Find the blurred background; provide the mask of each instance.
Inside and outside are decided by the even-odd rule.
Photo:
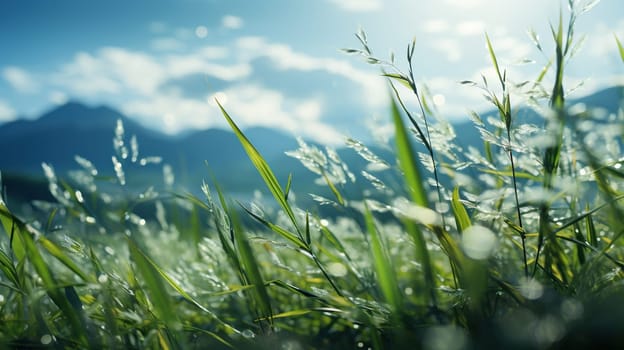
[[[261,126],[275,128],[319,142],[341,145],[344,135],[367,138],[366,121],[385,111],[389,89],[378,76],[378,68],[367,65],[361,58],[346,55],[338,49],[360,46],[353,34],[361,28],[366,31],[371,47],[380,58],[387,58],[393,50],[399,67],[404,68],[405,47],[416,37],[415,75],[417,80],[428,85],[442,114],[450,120],[465,119],[468,110],[481,110],[488,107],[477,88],[457,84],[464,80],[480,81],[481,73],[489,77],[493,74],[485,46],[485,31],[490,37],[502,66],[507,68],[509,78],[517,82],[534,78],[548,58],[536,49],[526,32],[531,28],[537,33],[547,54],[552,53],[549,22],[556,26],[560,10],[566,20],[568,2],[557,0],[443,0],[439,1],[323,0],[318,1],[156,0],[89,2],[77,0],[40,1],[28,0],[4,0],[0,5],[0,123],[20,118],[33,119],[67,101],[77,101],[92,106],[105,104],[147,127],[172,135],[189,130],[225,126],[213,100],[217,97],[243,127]],[[624,71],[618,57],[614,36],[624,37],[624,6],[619,0],[579,1],[579,8],[589,5],[592,9],[577,20],[576,37],[587,36],[581,52],[567,69],[567,88],[585,82],[574,94],[582,97],[604,87],[621,84]]]

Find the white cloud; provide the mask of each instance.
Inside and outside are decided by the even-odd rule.
[[[177,78],[193,74],[204,74],[228,81],[232,81],[250,76],[252,68],[248,63],[243,63],[231,65],[225,65],[214,63],[200,55],[177,55],[175,56],[169,56],[165,61],[166,70],[170,78]],[[214,54],[210,52],[203,52],[206,54]]]
[[[380,10],[382,7],[382,1],[378,0],[328,0],[332,3],[344,10],[354,12],[363,12]]]
[[[115,80],[110,73],[111,67],[106,65],[100,57],[97,57],[85,52],[78,52],[72,61],[66,64],[56,73],[52,75],[52,84],[61,86],[77,96],[95,96],[99,94],[112,94],[121,93],[122,87],[119,82]]]
[[[446,0],[445,2],[450,6],[454,7],[458,7],[464,9],[476,8],[480,6],[482,6],[485,1],[486,0]]]
[[[208,60],[213,60],[227,58],[229,54],[229,49],[225,47],[221,46],[204,46],[198,50],[196,54],[201,57]]]
[[[440,19],[431,19],[423,22],[422,25],[423,30],[427,33],[443,33],[449,30],[450,25],[449,24],[446,20]]]
[[[17,91],[23,93],[35,93],[39,90],[39,85],[35,79],[30,73],[25,70],[14,66],[10,66],[3,69],[2,74],[3,78]]]
[[[182,89],[166,88],[168,82],[189,76],[202,75],[208,79],[212,77],[229,82],[219,93],[219,97],[242,127],[261,126],[276,128],[322,142],[339,143],[344,138],[323,117],[325,105],[332,97],[317,91],[314,96],[293,97],[286,91],[276,91],[262,85],[262,75],[251,84],[247,78],[253,73],[253,59],[267,58],[277,71],[272,74],[280,74],[280,71],[322,72],[354,83],[356,92],[362,94],[362,107],[369,109],[372,113],[385,105],[387,96],[386,85],[375,71],[368,72],[355,68],[347,59],[317,57],[297,51],[287,45],[271,42],[263,38],[245,37],[227,46],[207,46],[188,52],[169,53],[165,52],[152,53],[137,51],[116,47],[103,47],[92,53],[80,52],[55,72],[43,77],[48,101],[57,104],[67,101],[68,97],[116,104],[126,114],[172,134],[187,129],[225,126],[218,109],[212,106],[212,98],[216,91],[207,91],[203,98],[185,96]]]
[[[227,15],[222,18],[222,26],[227,29],[241,29],[244,24],[244,23],[243,19],[237,16],[229,15]]]
[[[237,122],[243,127],[257,125],[281,129],[294,135],[298,135],[322,142],[332,144],[341,143],[344,137],[332,127],[321,121],[322,102],[317,99],[289,99],[281,93],[255,85],[245,85],[232,88],[225,92],[228,97],[228,102],[226,107],[231,115],[236,117]]]
[[[370,107],[376,108],[382,106],[386,101],[386,93],[385,86],[380,77],[376,74],[363,71],[356,69],[349,61],[330,58],[324,58],[311,56],[303,53],[294,51],[290,46],[282,44],[271,43],[260,37],[242,37],[237,42],[238,48],[242,51],[240,55],[248,60],[261,56],[268,57],[278,68],[283,70],[318,71],[324,71],[351,80],[362,88],[365,97],[364,102]]]
[[[205,101],[187,98],[174,94],[157,94],[155,95],[133,100],[122,105],[121,110],[129,116],[136,117],[147,125],[160,125],[162,131],[170,134],[174,134],[185,129],[192,128],[204,128],[211,127],[216,125],[214,118],[215,113]],[[213,114],[213,118],[209,117]]]
[[[507,65],[513,64],[523,59],[530,57],[532,52],[534,52],[533,47],[529,40],[519,39],[509,35],[497,36],[490,39],[494,50],[500,63]],[[489,62],[489,55],[486,48],[482,51],[484,56],[487,56]]]
[[[61,105],[66,103],[69,99],[67,95],[63,92],[59,91],[52,91],[49,95],[49,100],[53,103],[57,105]]]
[[[586,46],[585,50],[594,57],[602,58],[606,56],[617,56],[617,45],[615,41],[614,35],[617,36],[621,43],[624,44],[624,20],[620,20],[615,27],[608,27],[603,23],[599,23],[588,36],[588,40],[589,45]]]
[[[450,38],[442,38],[434,41],[431,44],[433,48],[443,53],[447,61],[455,63],[461,60],[462,56],[462,45],[458,40]]]
[[[123,94],[129,91],[135,93],[146,95],[154,93],[159,86],[165,81],[166,76],[160,64],[152,57],[144,53],[131,51],[122,48],[108,47],[100,49],[95,56],[84,52],[75,55],[74,60],[64,66],[54,77],[55,83],[69,90],[78,95],[94,96],[100,94]]]
[[[5,122],[10,121],[16,118],[16,112],[9,104],[9,103],[1,99],[0,100],[0,122]]]
[[[126,103],[122,106],[122,111],[131,116],[137,117],[148,125],[158,124],[164,126],[164,131],[173,134],[185,129],[192,128],[226,127],[225,122],[213,99],[217,97],[240,127],[262,126],[279,129],[295,135],[300,135],[314,140],[331,144],[340,143],[343,138],[341,134],[321,120],[322,102],[318,99],[291,99],[279,92],[257,85],[246,85],[241,84],[208,96],[203,101],[188,98],[175,94],[159,94],[155,96]]]
[[[186,45],[180,40],[176,38],[172,37],[159,37],[151,40],[150,43],[151,48],[156,51],[175,51],[183,49]]]
[[[486,24],[482,21],[478,21],[474,20],[472,21],[463,21],[458,23],[456,27],[456,32],[461,36],[474,36],[476,35],[481,36],[485,32]]]

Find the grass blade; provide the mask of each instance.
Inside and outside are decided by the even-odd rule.
[[[621,43],[617,37],[616,35],[615,37],[616,43],[618,47],[619,53],[622,60],[624,63],[624,47]]]
[[[25,256],[25,248],[21,240],[16,238],[16,234],[17,232],[19,237],[18,231],[26,230],[26,226],[16,217],[13,214],[4,204],[5,203],[0,202],[0,221],[5,231],[9,237],[11,244],[11,248],[16,257],[20,262]]]
[[[143,279],[145,283],[146,290],[149,294],[150,298],[150,303],[158,319],[168,325],[176,327],[179,323],[177,315],[173,310],[172,300],[166,289],[160,274],[146,254],[142,251],[132,239],[127,239],[130,255],[136,266],[137,271]]]
[[[399,110],[395,100],[391,97],[391,110],[395,129],[396,137],[397,156],[402,169],[404,173],[404,178],[412,199],[416,204],[428,208],[429,204],[423,183],[410,140]],[[435,284],[433,268],[431,263],[430,256],[427,250],[427,243],[421,230],[414,222],[406,222],[405,226],[416,246],[417,254],[420,257],[424,272],[425,285],[430,293],[424,294],[427,296],[431,295],[431,299],[435,304]]]
[[[454,191],[453,191],[451,204],[456,223],[459,234],[471,225],[471,221],[469,216],[464,206],[461,202],[459,196],[459,187],[455,187]]]
[[[397,154],[402,170],[404,174],[409,193],[413,201],[418,205],[429,208],[429,203],[427,197],[427,193],[424,188],[419,168],[415,160],[416,158],[405,126],[401,117],[401,115],[395,100],[391,96],[391,109],[396,135],[396,140]]]
[[[248,284],[255,286],[251,291],[254,300],[260,314],[258,319],[267,319],[270,325],[272,325],[272,317],[273,313],[269,295],[263,278],[260,271],[259,266],[248,240],[238,222],[234,218],[233,222],[234,238],[241,267]],[[230,213],[231,217],[234,214]]]
[[[304,243],[294,234],[283,228],[268,221],[254,213],[247,208],[241,205],[242,208],[251,216],[256,220],[268,228],[277,233],[286,239],[294,244],[299,248],[306,250],[308,249],[308,246]]]
[[[217,100],[217,103],[224,117],[239,140],[245,151],[259,173],[275,199],[286,213],[297,230],[299,230],[295,216],[293,211],[286,199],[286,196],[273,172],[265,160],[253,145],[242,132],[219,102]]]
[[[13,263],[11,258],[2,250],[0,250],[0,268],[6,277],[13,285],[16,290],[21,290],[21,284],[18,271]]]
[[[487,33],[485,34],[486,38],[486,41],[489,54],[495,69],[500,82],[503,87],[505,83],[505,82],[502,75],[501,74],[498,62],[495,54],[489,37]]]
[[[343,197],[339,191],[333,183],[326,174],[325,172],[322,172],[322,175],[325,181],[334,195],[340,205],[344,206],[345,205],[345,201]]]
[[[67,267],[84,281],[87,282],[93,282],[96,280],[86,273],[72,260],[64,253],[60,247],[53,242],[44,237],[39,237],[38,243],[42,245],[45,250],[53,256],[64,265]]]
[[[398,284],[395,278],[396,274],[392,266],[391,260],[382,240],[375,224],[371,211],[366,207],[364,215],[368,234],[370,235],[370,241],[375,269],[377,276],[377,281],[385,300],[390,306],[394,313],[400,313],[402,309],[401,295],[398,288]]]

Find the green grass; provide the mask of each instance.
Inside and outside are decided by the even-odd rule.
[[[480,89],[499,115],[487,120],[474,111],[472,117],[484,140],[481,149],[465,149],[455,143],[455,131],[432,106],[427,85],[415,81],[418,50],[412,41],[406,50],[407,73],[402,72],[393,56],[387,61],[374,55],[363,30],[356,35],[363,49],[346,49],[378,67],[388,80],[390,96],[388,120],[394,127],[395,164],[385,162],[356,140],[348,141],[371,165],[359,178],[329,149],[321,150],[301,142],[299,150],[290,152],[320,177],[334,199],[315,197],[332,211],[297,205],[296,178],[280,184],[269,165],[222,106],[221,111],[250,158],[250,166],[265,183],[268,197],[257,197],[252,204],[231,201],[215,182],[203,183],[204,198],[152,187],[136,194],[125,182],[132,174],[123,171],[128,158],[115,157],[115,179],[97,179],[87,160],[80,160],[80,181],[66,181],[44,165],[52,202],[34,202],[28,216],[19,217],[1,202],[0,221],[5,234],[0,241],[0,346],[8,348],[124,348],[203,349],[208,348],[353,349],[497,349],[618,348],[624,345],[624,276],[623,171],[620,151],[624,109],[606,118],[598,111],[567,103],[565,66],[575,52],[574,26],[578,13],[573,3],[566,25],[563,15],[552,29],[553,54],[532,34],[532,39],[546,59],[533,81],[515,82],[496,55],[496,42],[485,36],[488,54],[498,77],[494,88],[488,81],[462,83]],[[526,100],[544,115],[544,125],[524,125],[512,101]],[[344,184],[357,178],[364,194],[351,195]],[[123,128],[118,128],[114,140],[124,140]],[[616,37],[614,44],[624,59],[621,42]]]

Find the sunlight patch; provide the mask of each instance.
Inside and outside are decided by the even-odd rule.
[[[235,16],[231,15],[227,15],[222,18],[222,25],[224,28],[231,29],[239,29],[243,26],[244,22],[243,22],[242,18]]]
[[[328,271],[332,276],[337,277],[343,277],[347,275],[348,271],[344,264],[336,262],[331,262],[333,263],[329,263],[327,267]]]
[[[447,21],[442,19],[430,19],[432,20],[427,20],[423,22],[422,26],[424,31],[428,33],[442,33],[448,31],[449,27],[449,25]]]
[[[496,236],[489,228],[478,225],[474,225],[467,228],[462,235],[462,247],[467,256],[473,259],[480,260],[489,258],[495,251],[498,245],[498,241]]]
[[[200,39],[202,39],[206,38],[208,34],[208,30],[206,26],[200,25],[196,27],[194,33],[195,31],[195,36]]]
[[[348,11],[357,12],[363,12],[379,10],[382,8],[382,2],[379,0],[328,0],[344,10]]]

